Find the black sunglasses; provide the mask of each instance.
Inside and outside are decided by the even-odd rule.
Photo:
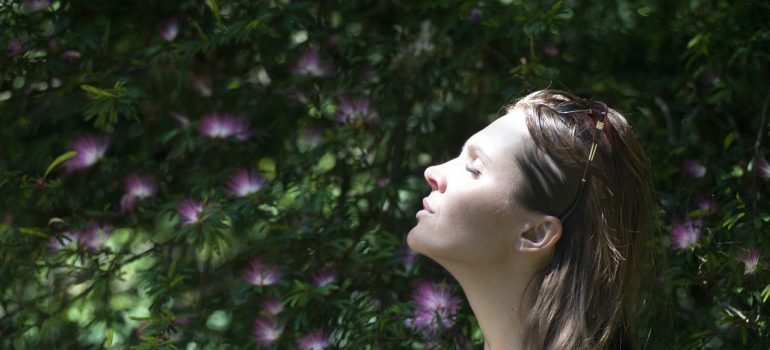
[[[608,107],[605,103],[597,101],[579,100],[573,100],[560,103],[553,108],[559,115],[564,116],[570,115],[574,113],[587,113],[596,123],[596,131],[593,132],[592,139],[592,144],[590,150],[589,155],[579,186],[577,195],[570,205],[558,218],[563,221],[575,210],[584,194],[590,165],[595,156],[597,148],[597,136],[603,131],[605,124],[605,119],[608,111]]]

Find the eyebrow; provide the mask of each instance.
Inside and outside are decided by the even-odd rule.
[[[471,152],[477,155],[482,158],[483,161],[487,163],[492,163],[492,159],[477,145],[466,142],[463,146],[461,150],[462,154],[462,150],[467,148],[469,152]]]

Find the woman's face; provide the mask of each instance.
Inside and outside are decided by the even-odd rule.
[[[418,224],[409,232],[407,242],[412,249],[440,262],[444,260],[460,262],[486,263],[497,262],[511,254],[519,232],[524,224],[523,216],[528,212],[510,200],[512,191],[521,183],[521,177],[515,162],[515,155],[532,141],[526,126],[524,117],[519,110],[511,110],[504,116],[499,118],[485,128],[469,138],[458,157],[442,164],[429,167],[425,171],[425,177],[432,191],[423,201],[424,209],[417,213]]]

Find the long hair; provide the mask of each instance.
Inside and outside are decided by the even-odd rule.
[[[641,274],[640,264],[647,256],[646,242],[652,231],[655,207],[648,161],[624,116],[609,108],[596,156],[590,166],[588,181],[577,207],[562,221],[563,231],[549,264],[535,275],[529,284],[531,308],[524,321],[524,343],[526,349],[630,349],[636,338],[635,321],[638,315]],[[542,90],[530,94],[503,110],[518,109],[524,113],[527,126],[534,143],[518,155],[516,161],[524,175],[524,185],[513,193],[511,199],[531,210],[557,216],[565,210],[577,196],[579,182],[588,158],[596,122],[586,113],[558,114],[554,108],[558,103],[578,99],[569,93],[552,90]]]

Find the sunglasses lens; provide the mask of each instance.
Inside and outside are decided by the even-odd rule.
[[[581,101],[569,101],[558,104],[555,108],[556,112],[562,114],[578,112],[587,112],[591,111],[592,106],[585,101]]]

